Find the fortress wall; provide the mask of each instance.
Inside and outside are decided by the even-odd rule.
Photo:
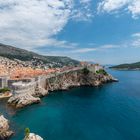
[[[13,93],[16,94],[23,94],[21,95],[29,93],[32,94],[34,94],[35,90],[35,86],[30,86],[32,87],[27,87],[29,88],[25,87],[21,89],[16,90],[15,89]]]
[[[28,94],[26,93],[34,94],[35,93],[36,83],[37,82],[31,82],[23,85],[22,84],[17,86],[15,86],[13,84],[12,89],[14,94]]]
[[[39,76],[36,82],[37,82],[38,86],[42,88],[46,89],[46,76],[42,76],[44,75],[40,76]]]
[[[48,93],[48,91],[65,90],[67,90],[72,87],[87,86],[99,86],[105,83],[110,82],[116,81],[111,75],[107,74],[98,74],[93,71],[94,69],[90,71],[86,71],[86,72],[82,69],[71,69],[73,70],[64,71],[61,73],[50,75],[44,76],[40,76],[33,82],[27,83],[29,84],[24,85],[24,87],[20,87],[20,84],[19,84],[17,89],[15,89],[15,96],[10,97],[9,101],[8,99],[8,104],[14,105],[16,107],[23,107],[27,105],[29,105],[33,103],[37,103],[40,102],[40,98],[37,97],[39,97],[46,96]],[[51,93],[50,91],[49,93]]]
[[[70,87],[83,85],[90,84],[90,83],[84,80],[85,78],[85,77],[82,72],[83,67],[79,67],[72,69],[60,72],[60,73],[53,74],[47,75],[42,75],[35,78],[32,79],[34,80],[27,81],[28,83],[23,86],[22,85],[14,86],[12,87],[14,94],[24,94],[31,93],[29,94],[34,95],[37,87],[48,90],[49,91],[60,90],[64,90],[69,88]],[[94,71],[94,67],[91,69],[90,70],[93,76]],[[86,79],[91,79],[91,77],[86,77]],[[16,81],[12,81],[12,83],[14,82]]]

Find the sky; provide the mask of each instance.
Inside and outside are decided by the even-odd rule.
[[[1,43],[36,52],[40,54],[47,55],[68,56],[74,59],[85,61],[95,62],[103,64],[115,64],[128,63],[140,61],[140,0],[0,0],[0,43]]]

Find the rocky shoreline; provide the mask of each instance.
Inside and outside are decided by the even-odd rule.
[[[28,92],[21,92],[20,94],[16,94],[13,96],[9,98],[8,103],[9,105],[14,107],[17,108],[22,108],[29,105],[42,102],[41,101],[41,97],[47,96],[47,95],[52,93],[53,91],[62,90],[68,90],[73,87],[88,86],[95,87],[100,86],[106,83],[111,82],[115,82],[119,81],[105,71],[102,73],[98,73],[91,71],[87,69],[76,69],[78,70],[70,71],[66,72],[61,74],[55,75],[49,77],[45,77],[45,76],[35,84],[34,88]],[[9,129],[9,123],[7,119],[6,120],[2,114],[0,117],[0,139],[5,140],[3,139],[7,139],[12,136],[13,132],[10,130]],[[25,137],[24,140],[44,140],[41,137],[33,133],[29,133],[28,137]]]
[[[102,73],[98,74],[92,71],[84,71],[84,69],[79,69],[81,70],[70,71],[66,73],[58,75],[53,76],[45,79],[43,83],[43,86],[39,84],[37,84],[33,92],[25,93],[17,95],[16,94],[13,96],[8,100],[8,104],[13,106],[17,108],[21,108],[35,103],[40,103],[41,101],[40,97],[47,96],[45,95],[51,94],[51,91],[63,90],[67,90],[72,87],[89,86],[95,87],[98,86],[102,85],[105,83],[112,82],[116,82],[117,80],[109,74],[107,73]]]
[[[0,115],[0,140],[6,140],[10,139],[10,138],[14,133],[11,129],[10,131],[9,122],[3,115]],[[33,133],[29,133],[29,134],[25,136],[23,140],[43,140],[43,138],[38,135],[37,135]]]
[[[4,140],[7,139],[13,135],[13,130],[12,132],[9,128],[9,121],[2,115],[0,115],[0,140]]]

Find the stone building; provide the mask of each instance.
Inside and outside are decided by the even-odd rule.
[[[7,76],[1,76],[0,79],[0,89],[5,88],[3,87],[8,87],[8,83],[9,77]]]
[[[29,93],[34,94],[36,85],[36,82],[28,82],[18,81],[20,82],[16,82],[12,84],[12,85],[13,94],[24,94]]]
[[[104,67],[98,64],[89,64],[91,65],[87,66],[88,70],[90,70],[90,71],[95,73],[100,70],[105,68],[102,68]]]

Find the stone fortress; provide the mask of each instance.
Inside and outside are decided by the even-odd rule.
[[[89,65],[79,66],[71,68],[65,68],[58,72],[58,71],[51,73],[47,75],[40,75],[36,77],[32,78],[15,80],[7,80],[8,85],[12,91],[13,95],[8,101],[8,105],[9,104],[16,107],[16,108],[20,108],[33,103],[38,103],[41,101],[39,97],[45,96],[53,91],[60,90],[67,90],[72,87],[87,86],[98,86],[104,83],[108,82],[117,81],[110,75],[101,73],[99,74],[95,73],[99,70],[103,69],[103,67],[96,65],[91,64]],[[83,70],[86,69],[86,72]]]
[[[3,87],[7,87],[11,89],[13,94],[18,94],[32,92],[36,89],[35,88],[37,85],[43,88],[45,88],[45,82],[46,80],[56,76],[64,74],[70,72],[78,70],[81,70],[86,67],[88,70],[93,72],[96,73],[96,71],[101,70],[99,69],[103,69],[103,67],[98,64],[93,64],[83,63],[85,64],[80,64],[82,65],[77,67],[71,68],[65,68],[59,71],[54,72],[47,75],[41,75],[34,77],[30,78],[29,76],[29,78],[17,79],[12,79],[8,76],[7,75],[5,76],[0,76],[0,89],[5,88]]]

